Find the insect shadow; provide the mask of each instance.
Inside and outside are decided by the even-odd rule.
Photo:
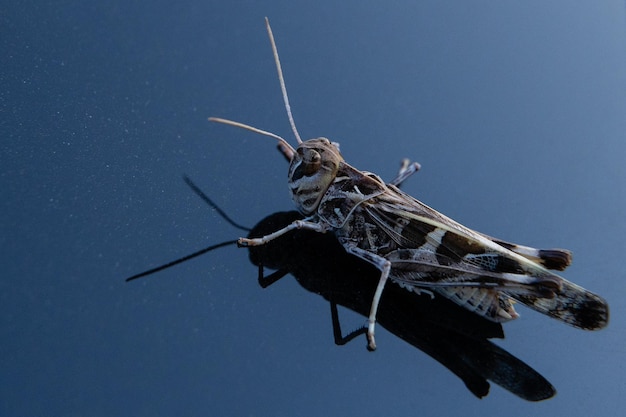
[[[521,398],[530,401],[539,401],[555,396],[556,389],[534,369],[489,340],[493,338],[504,338],[502,326],[477,315],[438,295],[418,294],[404,290],[399,285],[389,285],[381,299],[378,315],[378,323],[389,332],[432,357],[461,379],[470,392],[480,399],[489,393],[491,381]],[[337,307],[342,306],[367,318],[380,273],[376,267],[366,261],[348,254],[332,234],[322,234],[307,230],[295,230],[261,246],[248,247],[250,261],[259,268],[258,283],[265,289],[290,273],[302,287],[325,298],[330,304],[334,340],[337,345],[343,345],[360,336],[366,337],[366,325],[343,336]],[[227,221],[235,227],[249,231],[248,236],[252,238],[264,235],[303,217],[296,211],[272,213],[249,230],[234,222],[186,176],[185,182]],[[149,275],[223,246],[235,244],[237,241],[227,241],[201,250],[172,262],[130,277],[128,281]],[[265,276],[265,267],[276,271]]]
[[[381,299],[377,319],[378,324],[394,335],[434,358],[460,378],[471,392],[479,398],[488,395],[491,381],[522,398],[531,401],[547,400],[556,393],[554,387],[534,369],[487,339],[504,337],[502,326],[470,312],[440,296],[419,295],[405,290],[397,285],[389,285]],[[296,230],[263,246],[251,247],[249,254],[251,262],[259,267],[258,282],[264,289],[290,273],[302,287],[325,298],[330,304],[334,338],[336,345],[342,345],[367,332],[365,326],[344,336],[341,331],[337,306],[343,306],[367,318],[380,273],[376,267],[363,260],[347,254],[333,235],[303,230]],[[282,227],[302,217],[297,211],[274,213],[261,221],[250,232],[251,237],[263,236],[277,227]],[[269,275],[264,275],[264,267],[277,270]]]

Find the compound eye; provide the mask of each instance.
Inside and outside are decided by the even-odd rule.
[[[317,151],[310,149],[305,153],[303,160],[304,175],[309,176],[316,173],[320,169],[321,165],[321,155]]]

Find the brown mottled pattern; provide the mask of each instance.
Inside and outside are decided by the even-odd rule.
[[[326,139],[320,138],[304,142],[298,148],[290,165],[290,187],[294,201],[299,210],[306,215],[317,214],[319,222],[331,226],[344,246],[358,247],[381,259],[392,262],[389,278],[405,288],[419,291],[419,287],[432,289],[468,309],[498,322],[518,317],[509,300],[513,298],[536,310],[577,327],[592,329],[604,327],[608,319],[608,307],[600,297],[550,272],[544,268],[563,269],[571,262],[570,252],[562,250],[539,250],[494,239],[469,229],[427,206],[392,185],[385,185],[376,175],[358,170],[344,162],[335,146]]]

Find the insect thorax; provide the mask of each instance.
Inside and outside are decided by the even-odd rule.
[[[288,178],[288,183],[292,198],[298,210],[305,215],[314,214],[322,198],[337,175],[339,164],[343,159],[337,147],[324,137],[304,141],[299,145],[290,163]]]

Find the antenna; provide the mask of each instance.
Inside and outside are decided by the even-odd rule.
[[[273,133],[242,123],[226,119],[215,117],[209,117],[208,120],[210,121],[224,124],[240,128],[273,138],[279,141],[282,146],[290,150],[291,154],[295,154],[295,150],[286,140],[279,136]],[[286,152],[282,151],[284,154]]]
[[[291,127],[298,144],[303,143],[297,129],[295,123],[291,110],[288,97],[279,57],[276,45],[269,21],[269,19],[265,16],[265,21],[274,57],[279,79],[281,89],[285,106]]]
[[[285,107],[292,130],[298,144],[303,143],[296,127],[294,119],[291,110],[283,75],[279,57],[272,31],[269,22],[269,20],[266,16],[265,21],[273,53]],[[244,129],[279,140],[279,149],[288,160],[292,160],[296,153],[295,149],[283,138],[273,133],[242,123],[226,119],[215,117],[208,117],[209,121],[220,123]]]

